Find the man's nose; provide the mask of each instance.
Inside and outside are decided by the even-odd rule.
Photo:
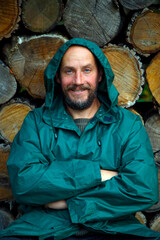
[[[78,71],[75,73],[74,84],[75,84],[79,85],[83,83],[83,80],[82,75],[80,71]]]

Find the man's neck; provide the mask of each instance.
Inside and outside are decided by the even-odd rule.
[[[91,106],[89,108],[82,110],[77,110],[71,109],[71,108],[67,106],[67,110],[70,115],[71,115],[73,119],[87,118],[89,119],[93,117],[98,110],[100,106],[100,103],[97,97],[93,102]]]

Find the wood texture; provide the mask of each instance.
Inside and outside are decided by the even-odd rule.
[[[53,56],[58,49],[62,44],[68,40],[68,39],[60,35],[54,34],[45,34],[43,35],[35,36],[28,38],[23,37],[14,39],[12,39],[12,43],[9,47],[8,43],[4,48],[3,51],[5,55],[5,60],[13,72],[17,81],[18,81],[21,87],[25,88],[32,97],[44,99],[45,98],[44,75],[44,71]]]
[[[160,151],[160,115],[156,113],[157,114],[152,115],[150,118],[149,117],[145,123],[145,128],[148,134],[152,145],[153,151],[155,153]],[[159,164],[160,164],[160,158],[159,159],[157,154],[156,162]],[[160,157],[160,155],[158,156]]]
[[[0,104],[2,104],[6,102],[12,98],[16,92],[17,88],[17,83],[14,76],[6,65],[0,60]]]
[[[4,209],[0,209],[0,230],[7,228],[9,224],[13,221],[13,216],[10,214],[12,213],[10,213]]]
[[[119,93],[118,104],[121,106],[125,107],[129,107],[133,105],[139,97],[140,93],[141,94],[142,90],[141,86],[143,85],[144,81],[143,76],[143,72],[141,68],[141,64],[140,60],[136,57],[134,52],[129,50],[129,48],[117,46],[115,45],[111,45],[104,47],[102,50],[106,56],[110,64],[112,69],[115,76],[113,83],[117,89]]]
[[[80,37],[85,38],[94,42],[98,44],[99,46],[103,46],[107,43],[117,35],[119,31],[121,20],[120,12],[118,8],[112,0],[104,0],[98,1],[94,0],[90,1],[82,0],[81,1],[77,0],[68,0],[64,10],[64,17],[63,15],[64,24],[69,33],[73,37]]]
[[[5,200],[9,200],[13,198],[11,190],[10,185],[8,174],[7,165],[7,161],[9,156],[10,150],[10,145],[8,145],[0,144],[0,201]]]
[[[7,0],[7,3],[6,0],[1,0],[0,3],[0,41],[3,37],[7,38],[10,37],[12,32],[16,29],[18,28],[17,22],[18,23],[20,20],[20,16],[19,18],[20,12],[20,10],[19,5],[21,4],[21,0]]]
[[[158,52],[160,49],[160,11],[152,10],[146,10],[139,14],[134,16],[132,20],[133,24],[129,25],[128,32],[128,41],[131,43],[138,53],[143,54],[148,54]]]
[[[152,60],[148,67],[147,66],[146,73],[146,78],[149,85],[150,90],[154,98],[160,106],[160,51]]]
[[[127,8],[131,10],[136,10],[144,8],[149,6],[156,0],[119,0],[119,1],[123,6],[123,7]]]
[[[135,217],[139,220],[141,224],[146,225],[147,224],[147,220],[145,215],[140,211],[138,213],[137,211]]]
[[[25,117],[32,108],[29,104],[20,102],[9,102],[1,108],[0,113],[0,132],[1,136],[5,141],[12,142],[15,136],[20,129]]]
[[[152,220],[150,222],[150,228],[155,231],[158,232],[160,232],[160,214],[158,214],[160,213],[156,214]]]
[[[60,0],[24,0],[22,3],[22,21],[26,28],[33,32],[36,32],[43,33],[53,29],[57,24],[60,20],[62,15],[62,1]]]

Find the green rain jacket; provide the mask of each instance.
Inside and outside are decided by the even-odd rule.
[[[104,233],[117,234],[129,234],[150,237],[160,237],[160,233],[155,232],[141,224],[134,216],[136,212],[149,208],[158,201],[158,184],[157,171],[149,139],[139,117],[127,110],[117,106],[118,92],[112,83],[114,76],[107,59],[98,46],[91,42],[83,39],[72,39],[64,44],[58,51],[48,65],[45,71],[44,76],[46,91],[46,97],[44,106],[35,109],[28,114],[25,119],[20,131],[16,136],[12,145],[10,156],[7,165],[14,199],[19,203],[24,214],[16,220],[6,229],[1,231],[1,236],[18,235],[26,235],[39,236],[39,240],[51,236],[55,236],[55,239],[62,239],[79,231],[80,227],[93,231]],[[55,75],[65,52],[70,46],[75,44],[87,47],[98,59],[104,70],[103,81],[99,84],[98,95],[101,105],[94,117],[90,121],[82,134],[70,115],[65,111],[61,91],[58,86],[54,81]],[[67,201],[68,209],[62,210],[44,209],[44,205],[47,203],[65,199]],[[105,169],[119,171],[118,175],[104,182],[101,182],[100,168]]]

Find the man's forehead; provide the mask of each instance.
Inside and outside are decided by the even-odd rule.
[[[95,60],[95,56],[93,54],[88,48],[82,46],[76,45],[72,45],[74,46],[70,46],[64,54],[62,58],[62,62],[69,61],[73,61],[74,59],[77,60],[79,59],[84,61],[87,60]]]

